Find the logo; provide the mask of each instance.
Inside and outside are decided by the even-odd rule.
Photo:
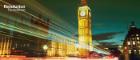
[[[26,9],[25,10],[26,6],[24,5],[4,5],[4,8],[8,9],[8,11],[25,11]]]

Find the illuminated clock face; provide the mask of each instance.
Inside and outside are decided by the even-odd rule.
[[[85,16],[86,14],[86,12],[85,11],[81,11],[80,14],[80,16]]]

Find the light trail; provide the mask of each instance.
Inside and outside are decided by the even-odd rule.
[[[18,32],[29,35],[39,37],[45,39],[47,39],[49,37],[51,37],[47,35],[49,34],[38,34],[38,32],[34,32],[24,29],[20,29],[16,27],[11,25],[5,24],[0,23],[0,27],[3,28],[10,30],[17,31]],[[49,32],[54,35],[51,36],[56,38],[52,39],[53,40],[57,42],[62,43],[68,44],[68,43],[73,41],[71,41],[72,39],[62,35],[49,31]],[[95,48],[94,49],[94,50],[100,52],[101,53],[108,54],[110,54],[106,52],[101,50],[100,48],[100,50]],[[88,46],[86,45],[82,45],[80,48],[83,48],[88,49]],[[78,48],[79,48],[79,44],[77,47]],[[62,41],[64,40],[67,42]],[[76,42],[75,40],[74,42]],[[15,30],[13,30],[13,29],[14,29]]]
[[[12,30],[12,31],[16,31],[21,33],[27,34],[27,35],[36,36],[36,37],[43,38],[43,39],[46,39],[49,37],[48,35],[51,35],[51,34],[49,34],[47,35],[47,32],[46,35],[45,34],[43,35],[42,33],[41,35],[38,34],[36,34],[37,32],[32,32],[29,30],[29,31],[25,29],[21,29],[16,26],[13,26],[13,28],[11,28],[11,29],[8,27],[3,26],[3,28],[6,28]],[[39,28],[40,27],[34,26],[34,25],[31,25],[27,23],[24,23],[21,20],[17,20],[16,19],[12,17],[9,20],[12,20],[17,22],[21,24],[27,25],[31,27]],[[63,40],[68,40],[68,39],[64,38],[64,35],[62,39],[60,39],[60,37],[58,37],[56,39],[52,39],[52,40],[56,40],[57,42],[61,42],[62,43],[63,42],[64,43],[63,41],[61,41],[63,39]],[[35,17],[35,18],[40,19],[41,19],[27,12],[25,12],[27,14]],[[52,28],[56,30],[62,31],[56,28]],[[6,15],[2,17],[6,17],[6,18],[9,18]],[[54,35],[56,35],[56,33],[54,33],[54,35],[52,36],[51,37],[54,37]],[[73,40],[69,38],[69,42],[71,42],[70,40]],[[5,25],[10,26],[11,26],[6,24]],[[15,28],[19,30],[15,30]],[[57,34],[57,36],[59,36],[60,34],[59,35]],[[9,4],[9,3],[6,3],[6,4]],[[4,14],[1,14],[1,15],[4,15]],[[46,31],[42,29],[43,31]],[[41,33],[41,32],[38,32],[38,33]],[[43,35],[42,37],[41,35]],[[47,38],[45,36],[47,36]],[[57,39],[59,39],[59,41]],[[34,31],[34,30],[31,30]],[[3,24],[4,25],[4,24]],[[12,26],[12,25],[11,25]],[[51,32],[52,33],[52,32]],[[64,32],[63,32],[64,33]]]
[[[57,32],[52,31],[48,31],[48,34],[45,29],[41,28],[40,27],[29,24],[29,21],[28,23],[26,22],[23,23],[18,17],[12,17],[12,14],[10,17],[7,15],[5,15],[1,13],[2,16],[6,18],[9,18],[9,20],[16,22],[19,24],[25,25],[28,26],[28,29],[22,28],[18,26],[12,25],[10,24],[0,23],[0,27],[10,30],[19,32],[25,34],[32,36],[38,37],[44,39],[49,39],[47,38],[52,37],[51,41],[52,40],[62,43],[65,43],[72,42],[71,40],[73,39],[71,38],[70,38],[61,34],[57,33],[59,32],[63,33],[64,34],[69,33],[69,34],[73,32],[73,30],[67,30],[70,29],[74,29],[68,26],[71,26],[65,22],[63,19],[62,21],[59,17],[57,21],[52,21],[50,25],[50,29],[51,28],[54,30],[59,31],[56,33]],[[38,17],[30,13],[25,11],[24,13],[26,14],[22,14],[23,16],[21,17],[25,16],[23,17],[32,16],[34,17],[34,18],[42,20],[43,19],[41,19]],[[82,49],[83,48],[88,48],[86,46],[88,45],[83,45]],[[44,12],[46,16],[48,16],[46,10],[45,12],[43,11]],[[75,41],[72,41],[74,42],[76,43],[77,41],[78,40],[74,39]],[[43,8],[39,8],[42,10],[44,10],[44,7],[41,7]],[[2,1],[6,3],[7,4],[11,4],[4,1]],[[67,42],[63,42],[63,40],[67,40]],[[57,17],[56,16],[52,14],[51,18],[53,16]],[[17,12],[15,12],[19,14],[21,13]],[[33,5],[37,6],[34,4],[33,4]],[[42,6],[40,5],[39,5],[40,7]],[[65,25],[60,25],[63,24]],[[38,2],[37,4],[39,4]],[[35,8],[34,10],[36,10]],[[49,14],[49,11],[48,12]]]
[[[50,28],[52,28],[53,30],[57,30],[58,32],[61,32],[61,33],[65,34],[66,32],[67,34],[73,31],[70,31],[68,32],[68,29],[65,28],[62,28],[62,27],[67,25],[59,26],[61,24],[53,25],[53,24],[50,24]],[[28,18],[30,18],[28,15],[33,16],[34,18],[36,18],[36,19],[40,19],[41,21],[42,19],[40,19],[40,18],[28,12],[26,12],[24,11],[24,12],[26,15],[23,16],[27,17],[28,16]],[[19,21],[22,23],[24,23],[20,21],[20,19],[19,18],[17,19],[17,17],[15,19],[12,17],[14,21],[16,19],[19,22]],[[1,1],[3,2],[10,5],[11,4],[4,1]],[[23,13],[15,12],[15,13],[18,13],[23,15]],[[65,24],[64,22],[63,24]],[[29,26],[30,24],[28,24]],[[38,26],[37,28],[39,28]],[[59,25],[57,26],[57,25]],[[36,10],[36,9],[35,9]],[[12,15],[11,15],[12,16]],[[19,19],[19,20],[18,19]],[[25,24],[25,23],[24,24]],[[55,28],[54,28],[55,27]]]
[[[33,58],[24,57],[20,56],[22,57],[18,56],[20,57],[16,56],[18,57],[14,56],[12,57],[6,57],[8,58],[4,57],[0,57],[0,60],[119,60],[118,57],[112,58],[83,58],[69,57],[53,57],[41,58],[37,58],[33,57]]]
[[[60,26],[64,28],[68,28],[65,30],[70,31],[72,32],[76,30],[74,28],[74,27],[70,25],[72,24],[67,23],[66,20],[62,19],[58,16],[53,13],[53,12],[42,5],[38,2],[34,0],[21,0],[23,1],[16,0],[19,2],[23,4],[25,4],[29,6],[33,6],[29,8],[32,8],[30,9],[37,11],[35,12],[41,11],[39,12],[43,14],[42,15],[50,17],[53,21],[52,22],[56,24],[58,26]],[[75,30],[72,30],[70,29],[74,29]],[[27,2],[28,2],[28,3],[27,4]],[[30,2],[30,3],[29,4],[29,2]],[[38,9],[38,7],[39,7],[39,8]]]

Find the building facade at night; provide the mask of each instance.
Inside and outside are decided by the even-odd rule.
[[[62,42],[58,41],[53,40],[55,41],[52,40],[47,42],[48,47],[47,52],[47,56],[52,57],[57,57],[61,56],[59,57],[72,56],[77,56],[77,49],[76,44],[74,39],[73,41],[73,39],[69,41],[64,39],[65,40],[61,40],[61,41]]]
[[[64,37],[59,37],[57,36],[57,39],[53,33],[52,36],[49,37],[47,36],[52,34],[50,34],[48,33],[50,20],[44,19],[43,18],[40,14],[40,12],[36,12],[34,10],[31,12],[35,12],[34,17],[32,14],[27,14],[28,11],[24,12],[21,11],[17,13],[18,12],[13,12],[6,10],[8,9],[3,8],[3,4],[4,5],[7,3],[15,5],[19,5],[21,4],[14,0],[2,0],[4,1],[0,1],[0,2],[2,6],[0,6],[0,11],[2,11],[0,18],[0,56],[16,55],[31,56],[48,56],[52,57],[59,56],[76,56],[75,53],[77,49],[76,50],[75,41],[73,39],[69,40],[62,38]],[[43,47],[45,45],[47,45],[47,49],[44,50]],[[54,37],[54,38],[49,40],[50,37]],[[38,13],[39,15],[37,15]],[[12,18],[9,18],[10,17]]]
[[[91,12],[89,11],[91,11],[89,7],[87,5],[87,0],[81,0],[81,5],[78,9],[78,35],[79,47],[79,51],[78,49],[79,53],[79,56],[82,57],[87,57],[88,56],[90,51],[92,51],[93,47],[92,46],[92,41],[91,26]]]
[[[123,46],[123,52],[126,58],[127,59],[130,55],[134,54],[132,55],[140,55],[140,29],[136,27],[134,22],[132,22],[129,28],[128,34],[126,35]]]
[[[33,25],[37,27],[38,26],[39,28],[39,26],[43,28],[45,26],[40,23],[37,24],[33,23],[34,22],[30,20],[31,22],[24,20],[25,19],[17,20],[23,22],[21,23],[17,22],[18,21],[11,20],[10,20],[7,18],[0,17],[2,18],[0,22],[0,37],[1,35],[0,42],[0,56],[16,55],[31,56],[43,56],[43,55],[45,56],[44,52],[43,54],[44,50],[43,52],[42,46],[47,43],[47,40],[46,40],[35,36],[29,35],[33,33],[31,32],[27,32],[30,34],[25,33],[26,29],[29,31],[31,30],[29,29],[34,29],[31,31],[37,30],[35,31],[40,31],[35,28],[30,26],[29,26],[25,24],[24,23],[26,21],[26,23],[30,23],[30,25]],[[46,35],[47,33],[47,29],[48,31],[47,27],[48,27],[46,24],[46,28],[44,30],[46,29]],[[16,14],[13,16],[21,16],[17,14]],[[40,19],[34,19],[40,22],[42,22],[38,20]]]
[[[48,24],[49,22],[41,18],[40,16],[37,18],[30,15],[21,11],[17,13],[17,12],[10,11],[2,6],[10,4],[16,5],[20,5],[21,4],[14,0],[2,0],[4,1],[0,1],[1,6],[0,7],[0,11],[2,11],[0,15],[1,15],[0,18],[0,56],[18,55],[27,56],[42,56],[44,55],[45,57],[44,51],[42,47],[43,45],[47,43],[48,40],[43,38],[42,34],[47,35],[48,33],[48,29],[49,25]],[[40,13],[35,13],[38,14]]]

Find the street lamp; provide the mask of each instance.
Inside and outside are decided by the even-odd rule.
[[[48,48],[47,44],[46,46],[45,44],[43,47],[44,50],[47,50]]]
[[[44,51],[45,55],[45,57],[47,52],[48,46],[47,45],[43,45],[43,47],[42,47]]]

